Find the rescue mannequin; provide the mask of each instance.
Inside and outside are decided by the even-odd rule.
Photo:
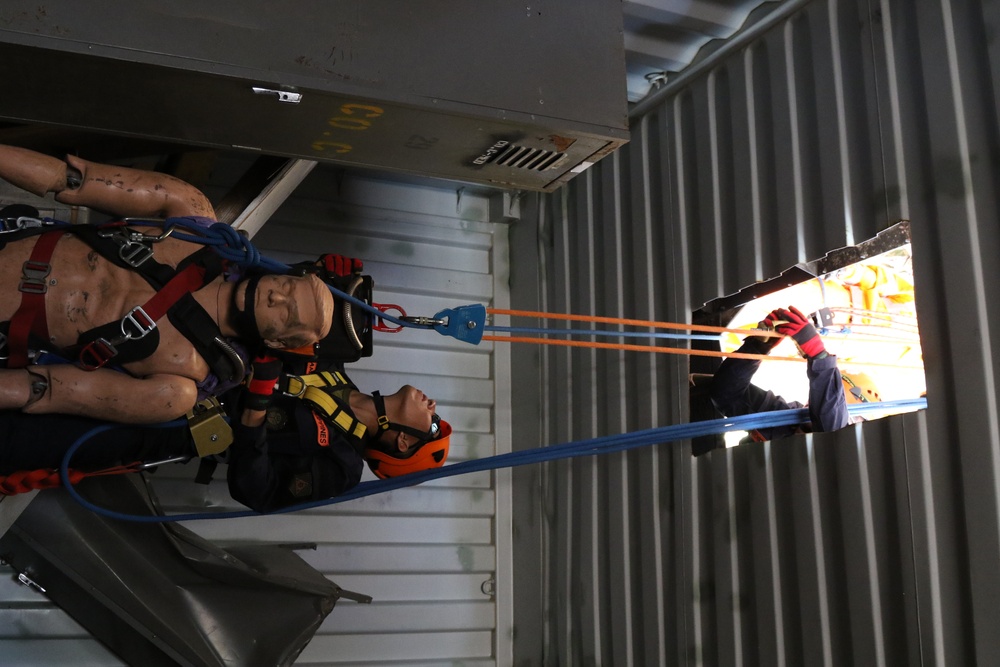
[[[209,362],[166,316],[155,323],[160,342],[147,357],[120,364],[127,374],[103,368],[86,371],[77,364],[41,365],[0,369],[0,410],[11,409],[37,414],[60,413],[128,423],[160,423],[186,414],[199,398],[199,385],[210,378]],[[81,334],[101,325],[125,323],[130,312],[157,293],[140,275],[107,259],[71,231],[60,235],[41,271],[32,270],[33,250],[43,235],[11,239],[0,248],[0,322],[11,322],[25,295],[18,287],[44,273],[40,288],[44,293],[45,340],[50,349],[61,350],[76,345]],[[65,161],[20,148],[0,146],[0,177],[39,196],[52,191],[59,202],[90,207],[115,216],[168,218],[186,216],[203,225],[213,222],[214,209],[202,192],[181,180],[154,172],[94,163],[69,155]],[[224,338],[245,340],[251,347],[293,348],[313,344],[329,333],[335,306],[332,294],[315,274],[299,276],[263,275],[254,280],[228,281],[222,274],[193,292],[192,296]],[[172,268],[202,248],[197,244],[169,237],[151,244],[157,262]],[[138,231],[158,234],[163,230],[139,227]]]
[[[378,477],[390,477],[444,465],[452,428],[435,415],[436,403],[408,384],[391,396],[362,394],[346,375],[343,364],[363,354],[356,342],[337,339],[345,334],[335,327],[336,332],[312,349],[278,353],[262,347],[254,358],[251,375],[245,385],[221,394],[220,414],[199,412],[188,424],[108,428],[98,420],[64,415],[32,415],[0,410],[0,493],[14,493],[61,484],[58,468],[72,443],[99,426],[71,459],[71,479],[133,464],[151,466],[161,462],[203,456],[196,481],[208,482],[219,462],[229,463],[227,475],[231,497],[260,512],[340,495],[358,483],[365,460]],[[327,254],[313,263],[305,262],[295,267],[318,271],[325,282],[349,278],[352,285],[360,281],[363,264],[359,259]],[[232,430],[221,416],[227,412],[236,428]]]
[[[728,417],[778,410],[809,407],[810,423],[764,429],[750,433],[754,440],[762,441],[797,433],[834,431],[850,424],[851,420],[847,408],[848,401],[855,403],[879,401],[877,390],[867,380],[861,383],[850,381],[852,377],[856,380],[863,376],[845,376],[839,372],[836,356],[828,353],[816,329],[805,315],[794,306],[773,310],[757,327],[764,330],[773,330],[793,339],[800,352],[807,360],[807,375],[809,379],[809,398],[806,406],[794,401],[790,402],[750,383],[762,361],[754,359],[726,358],[712,378],[710,386],[710,398],[718,411]],[[778,337],[748,336],[737,352],[767,355],[782,339]]]

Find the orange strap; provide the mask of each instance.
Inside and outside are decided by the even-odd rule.
[[[552,339],[525,337],[508,337],[488,335],[484,335],[482,340],[487,341],[519,343],[528,343],[561,346],[648,352],[700,356],[718,357],[723,358],[728,357],[744,359],[799,362],[806,362],[803,357],[778,357],[758,354],[740,353],[735,352],[729,353],[718,351],[681,348],[637,345],[556,339]]]
[[[660,353],[681,355],[775,361],[797,362],[801,363],[807,360],[802,357],[780,357],[768,355],[693,349],[678,347],[616,343],[605,343],[581,340],[557,339],[530,337],[484,335],[481,340],[494,342],[525,343],[571,347]],[[733,333],[750,336],[767,337],[782,337],[779,332],[740,328],[730,328],[707,325],[701,325],[598,316],[591,316],[491,308],[486,308],[488,314],[503,315],[561,320],[603,323],[717,333]],[[922,365],[876,362],[865,362],[865,366],[922,368]]]
[[[27,492],[58,487],[63,484],[58,470],[52,469],[38,469],[27,471],[18,471],[5,476],[0,476],[0,495],[14,495]],[[86,472],[72,469],[68,471],[71,483],[75,485],[86,477],[128,473],[138,471],[139,462],[124,466],[117,466],[98,471]]]
[[[780,337],[783,335],[773,331],[751,330],[741,328],[728,328],[715,326],[677,323],[599,316],[592,316],[503,309],[487,308],[487,313],[492,314],[574,321],[579,321],[638,326],[716,333],[734,333],[767,337]]]

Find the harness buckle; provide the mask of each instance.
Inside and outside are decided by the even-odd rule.
[[[18,287],[18,291],[28,294],[34,294],[38,295],[47,293],[47,278],[51,271],[51,267],[49,263],[45,262],[41,262],[29,259],[22,264],[22,277]]]
[[[143,338],[156,328],[156,323],[146,312],[141,306],[136,306],[125,315],[121,321],[121,330],[125,340],[135,340]],[[128,331],[126,327],[129,323],[135,328],[135,332]]]
[[[80,350],[79,357],[79,362],[82,368],[91,371],[99,369],[106,365],[109,361],[117,355],[117,349],[111,342],[104,338],[97,338],[86,345]]]
[[[126,239],[122,237],[112,237],[114,240],[119,241],[119,256],[121,260],[136,269],[153,256],[154,252],[152,247],[141,241],[137,241]]]
[[[118,253],[121,260],[132,267],[137,268],[155,255],[151,244],[164,240],[173,233],[173,225],[159,234],[153,235],[134,230],[127,226],[128,218],[125,224],[113,226],[110,230],[102,230],[97,233],[100,237],[109,239],[118,245]]]
[[[288,374],[286,377],[285,388],[282,393],[285,396],[296,398],[301,398],[305,393],[308,386],[300,375]],[[293,389],[293,386],[297,386],[297,389]]]

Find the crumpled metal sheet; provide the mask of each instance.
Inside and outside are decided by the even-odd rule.
[[[285,546],[251,545],[222,549],[179,525],[133,523],[107,518],[83,508],[61,489],[41,492],[0,540],[0,557],[44,589],[49,598],[128,664],[223,666],[292,664],[341,596],[370,602],[370,598],[343,591]],[[151,515],[157,511],[155,501],[139,474],[84,479],[77,489],[91,502],[122,513]]]

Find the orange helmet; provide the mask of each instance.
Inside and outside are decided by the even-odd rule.
[[[842,380],[844,387],[845,397],[848,404],[868,403],[881,401],[880,395],[875,384],[867,374],[863,373],[841,373]]]
[[[434,413],[429,431],[423,432],[409,426],[389,421],[385,411],[384,398],[376,391],[372,393],[378,415],[379,430],[377,434],[369,438],[364,452],[364,456],[372,472],[381,479],[389,478],[439,467],[443,465],[448,455],[452,428],[449,423],[442,420]],[[389,430],[396,430],[418,438],[417,442],[404,453],[380,441],[380,435]]]

